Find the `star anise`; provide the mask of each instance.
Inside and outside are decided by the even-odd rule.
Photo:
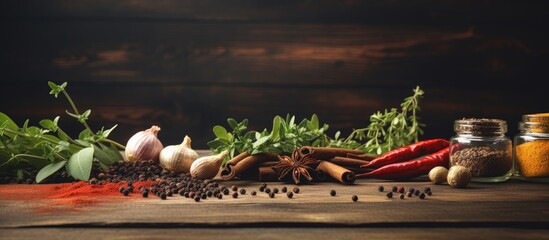
[[[290,174],[295,184],[299,184],[303,183],[302,180],[303,176],[308,183],[313,179],[309,171],[313,171],[316,166],[320,162],[317,160],[312,158],[310,153],[308,154],[303,154],[297,149],[295,149],[292,154],[292,157],[286,156],[283,155],[279,156],[280,163],[271,168],[279,175],[279,180],[283,181],[288,179]]]

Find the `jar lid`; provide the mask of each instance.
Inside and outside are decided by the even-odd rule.
[[[522,122],[519,122],[519,130],[527,132],[536,133],[549,133],[549,113],[538,113],[534,114],[526,114],[522,116]]]
[[[455,121],[454,128],[454,132],[462,134],[470,134],[480,136],[497,136],[504,135],[507,131],[507,125],[506,121],[498,119],[476,118],[463,118]]]

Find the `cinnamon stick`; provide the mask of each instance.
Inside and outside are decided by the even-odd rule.
[[[258,181],[263,182],[275,182],[279,181],[278,176],[278,174],[270,167],[259,167],[258,170]]]
[[[369,161],[368,161],[357,159],[346,157],[337,156],[329,160],[326,160],[337,165],[347,168],[359,168],[363,165],[369,163]]]
[[[274,161],[278,160],[278,155],[270,153],[260,153],[256,154],[247,156],[240,160],[236,160],[232,162],[227,162],[227,163],[224,169],[226,171],[222,171],[220,177],[224,180],[229,180],[238,177],[246,178],[245,174],[248,169],[252,168],[256,168],[259,163],[265,162]]]
[[[222,169],[220,173],[220,176],[227,176],[232,175],[232,170],[237,163],[241,161],[245,158],[251,155],[246,151],[239,154],[228,161],[225,164]],[[235,176],[232,176],[228,179],[233,179],[231,178]]]
[[[368,161],[372,160],[377,157],[376,156],[369,154],[365,153],[361,154],[358,154],[348,153],[346,157],[356,159],[366,160]]]
[[[326,161],[320,161],[319,165],[317,166],[317,170],[321,171],[329,175],[342,183],[347,184],[353,184],[355,180],[355,174],[351,171],[347,169],[333,163]]]
[[[251,179],[256,180],[260,177],[258,169],[264,167],[269,167],[269,168],[278,164],[280,161],[276,160],[278,161],[274,161],[260,162],[255,165],[250,167],[244,171],[238,174],[237,177],[240,179]]]
[[[303,154],[311,154],[311,157],[318,160],[323,159],[331,159],[337,156],[346,157],[347,157],[347,154],[352,154],[359,155],[364,153],[364,152],[360,150],[346,149],[342,148],[326,147],[317,147],[305,146],[300,148],[300,153]]]

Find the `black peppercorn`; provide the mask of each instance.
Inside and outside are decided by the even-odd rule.
[[[387,198],[392,198],[393,197],[393,193],[392,192],[388,192],[386,195]]]
[[[230,192],[229,189],[225,188],[223,191],[224,196],[225,195],[229,195]]]
[[[233,192],[232,197],[234,198],[238,198],[238,192],[234,191],[236,192]]]
[[[282,187],[281,190],[282,193],[286,193],[287,191],[287,187]]]
[[[274,198],[275,197],[275,193],[273,192],[272,191],[269,195],[270,198]]]
[[[129,181],[127,182],[127,186],[131,187],[132,185],[133,187],[133,182]]]
[[[266,183],[262,183],[261,187],[265,189],[267,186],[267,184]]]
[[[430,187],[425,187],[424,192],[430,192],[431,191]]]
[[[397,192],[398,188],[397,186],[393,186],[392,188],[392,192]]]
[[[125,189],[124,187],[120,187],[119,190],[120,193],[123,193]]]
[[[160,197],[162,200],[166,200],[167,196],[166,197],[166,193],[162,193],[161,192]]]
[[[125,196],[128,196],[130,192],[128,189],[126,189],[123,191],[123,195]]]
[[[195,196],[194,199],[195,202],[199,202],[201,198],[199,196]]]
[[[235,185],[233,185],[231,189],[234,191],[237,191],[238,189],[239,188]]]
[[[400,186],[398,189],[399,194],[400,193],[404,193],[405,191],[404,187]]]
[[[218,193],[216,197],[219,199],[222,199],[223,197],[223,195],[219,193],[219,195]]]
[[[255,196],[257,194],[256,191],[252,191],[251,194],[253,196]]]
[[[400,199],[404,199],[405,195],[404,194],[400,194],[399,197]]]
[[[148,196],[148,191],[143,191],[142,193],[142,197],[147,198]]]
[[[331,196],[335,196],[336,195],[336,191],[335,190],[331,190],[330,193]]]
[[[293,190],[294,193],[299,193],[300,191],[301,190],[297,187],[294,187]]]
[[[206,193],[202,193],[201,196],[202,199],[206,199],[208,197]]]
[[[173,195],[173,192],[170,190],[166,192],[166,195],[170,197],[174,196]]]
[[[268,194],[271,193],[271,189],[269,188],[265,188],[264,192]]]
[[[410,189],[409,187],[409,192],[414,193],[415,190],[412,186]]]
[[[408,198],[412,197],[413,193],[412,192],[408,192],[407,195]]]
[[[292,192],[288,192],[287,195],[288,198],[292,198],[293,197],[293,193]]]
[[[358,196],[357,195],[353,195],[352,197],[352,201],[355,202],[359,201],[358,200]]]
[[[185,198],[189,198],[189,192],[184,192],[183,195]]]
[[[378,186],[378,190],[379,192],[383,192],[384,191],[384,187],[382,186]]]
[[[206,192],[207,197],[212,197],[213,196],[213,192],[209,191]]]
[[[273,187],[273,191],[275,194],[279,193],[279,189],[275,187],[274,189]]]
[[[265,188],[266,187],[261,186],[259,189],[260,192],[264,192]]]
[[[420,192],[419,190],[415,190],[414,195],[417,196],[421,193]]]
[[[425,197],[425,195],[426,194],[423,193],[419,194],[419,198],[422,199],[426,198]]]
[[[240,189],[240,193],[241,195],[245,195],[246,194],[246,190],[244,189]]]
[[[430,191],[426,192],[427,195],[432,196],[432,192]]]

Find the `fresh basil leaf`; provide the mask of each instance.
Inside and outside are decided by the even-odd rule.
[[[35,179],[37,183],[39,183],[62,168],[66,163],[68,161],[59,161],[61,162],[52,163],[42,168],[37,174]]]
[[[252,148],[256,148],[268,141],[270,138],[270,136],[264,136],[260,138],[255,141],[252,146],[254,147]]]
[[[228,118],[227,121],[229,125],[233,130],[238,128],[238,123],[235,119],[231,118]]]
[[[67,172],[73,177],[80,180],[87,181],[89,180],[92,168],[93,159],[94,153],[94,147],[89,147],[81,150],[77,153],[71,156],[67,164]]]
[[[222,139],[229,140],[229,138],[227,130],[223,127],[219,125],[217,125],[213,127],[213,131],[216,137]]]

